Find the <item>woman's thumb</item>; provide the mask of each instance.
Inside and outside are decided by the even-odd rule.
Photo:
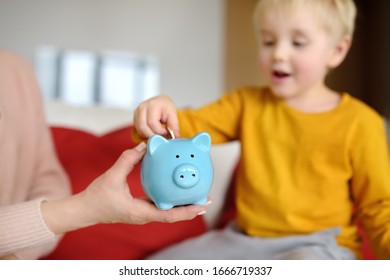
[[[146,144],[142,142],[135,147],[135,148],[124,151],[117,160],[111,168],[111,171],[115,174],[120,177],[127,177],[127,175],[131,172],[134,167],[142,158],[145,153],[146,149]]]

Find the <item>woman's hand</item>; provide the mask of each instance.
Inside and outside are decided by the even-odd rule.
[[[0,260],[19,260],[19,259],[15,254],[11,254],[9,255],[8,255],[0,257]]]
[[[169,210],[160,210],[151,202],[145,199],[134,198],[131,194],[130,189],[127,183],[127,177],[134,167],[142,158],[145,152],[146,147],[146,143],[141,143],[133,149],[123,152],[114,165],[94,181],[82,192],[65,199],[57,201],[47,201],[42,203],[42,212],[47,225],[53,232],[57,234],[100,223],[118,223],[143,224],[154,221],[170,223],[183,220],[190,220],[197,216],[206,213],[206,206],[193,205],[189,206],[176,207]]]

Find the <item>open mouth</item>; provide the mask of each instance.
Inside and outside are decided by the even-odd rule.
[[[276,71],[272,71],[274,72],[272,73],[275,78],[285,78],[290,76],[290,74],[286,72],[275,70]]]

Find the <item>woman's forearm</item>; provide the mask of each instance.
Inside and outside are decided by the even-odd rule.
[[[84,200],[84,193],[83,192],[64,199],[53,201],[43,201],[41,207],[42,215],[48,228],[55,234],[60,234],[86,227],[92,225],[96,223],[91,216],[91,209],[88,208]]]

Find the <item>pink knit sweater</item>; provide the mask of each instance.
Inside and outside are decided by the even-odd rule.
[[[0,49],[0,257],[15,254],[22,259],[36,259],[50,252],[54,247],[59,239],[46,226],[41,213],[40,205],[43,199],[55,199],[69,195],[70,190],[68,180],[56,157],[50,133],[45,123],[42,107],[40,93],[31,66],[16,55]]]

